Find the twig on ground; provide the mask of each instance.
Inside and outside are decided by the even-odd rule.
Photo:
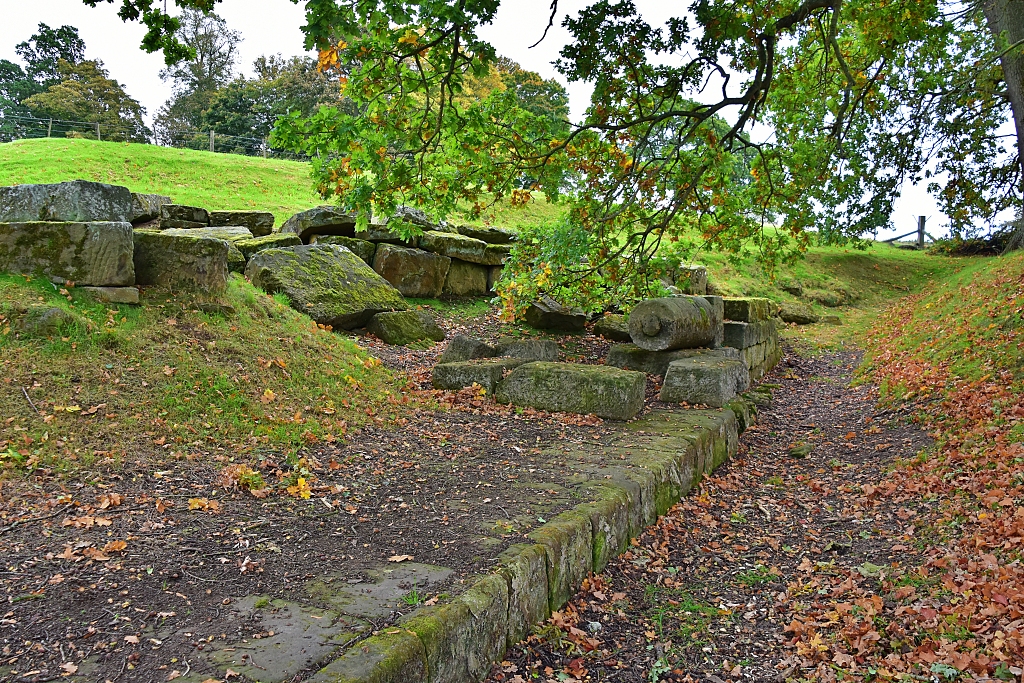
[[[42,414],[36,406],[30,397],[26,388],[27,387],[22,386],[21,389],[24,397],[29,404],[38,416],[42,417]]]

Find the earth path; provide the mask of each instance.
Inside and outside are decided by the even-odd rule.
[[[798,354],[788,348],[787,357],[765,382],[778,383],[771,406],[760,410],[757,425],[741,435],[740,454],[663,517],[600,575],[590,579],[570,605],[493,670],[491,682],[556,681],[708,681],[712,683],[801,679],[800,659],[788,645],[789,606],[795,599],[811,603],[828,582],[814,579],[854,567],[869,581],[897,560],[905,564],[916,551],[905,520],[915,512],[868,498],[896,459],[913,457],[930,443],[925,431],[900,415],[876,413],[876,392],[872,386],[850,384],[860,356],[853,353]],[[814,447],[805,460],[789,456],[790,448],[805,443]]]

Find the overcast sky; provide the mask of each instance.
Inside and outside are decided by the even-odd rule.
[[[128,93],[145,105],[149,120],[170,95],[169,85],[161,81],[158,75],[163,65],[162,56],[145,54],[139,47],[144,31],[138,24],[123,24],[116,15],[117,4],[100,4],[95,9],[87,7],[79,0],[0,0],[3,20],[0,24],[0,57],[18,61],[13,46],[31,37],[40,21],[55,27],[67,24],[77,27],[86,44],[88,59],[101,59],[113,77],[124,85]],[[494,24],[483,29],[482,34],[503,54],[545,77],[563,80],[551,65],[569,34],[558,25],[566,12],[575,12],[592,0],[561,0],[559,20],[539,47],[528,49],[541,37],[549,15],[550,0],[505,0]],[[239,71],[251,74],[251,64],[259,55],[280,53],[286,57],[303,53],[303,35],[300,28],[304,23],[304,7],[285,0],[223,0],[216,11],[245,38],[240,47]],[[899,233],[914,230],[918,214],[930,216],[929,231],[936,235],[945,231],[945,220],[923,187],[906,187],[893,215]],[[679,10],[680,4],[677,0],[636,0],[648,21],[660,22]],[[569,86],[573,120],[579,120],[589,101],[590,89],[584,83]]]

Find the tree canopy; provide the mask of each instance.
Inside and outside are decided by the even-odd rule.
[[[480,210],[497,197],[525,203],[537,192],[569,200],[569,217],[543,242],[545,260],[517,263],[520,277],[505,281],[502,293],[512,311],[541,289],[569,288],[583,304],[644,296],[659,286],[650,271],[667,244],[685,257],[696,249],[756,250],[767,265],[798,252],[812,238],[834,242],[854,239],[886,225],[902,182],[928,179],[956,228],[966,231],[1008,209],[1020,211],[1024,149],[1024,0],[894,0],[885,4],[861,0],[698,0],[660,27],[648,23],[632,0],[598,0],[562,22],[572,36],[556,66],[566,80],[594,83],[594,95],[584,120],[566,130],[557,128],[513,88],[493,89],[485,99],[460,97],[475,79],[485,79],[499,60],[493,47],[479,36],[478,27],[494,21],[500,0],[307,1],[307,44],[320,49],[320,70],[335,74],[358,111],[322,110],[308,117],[292,116],[277,139],[314,156],[318,190],[366,216],[407,202],[443,218],[467,201]],[[757,142],[748,133],[756,122],[768,125],[774,134]],[[148,0],[122,0],[122,12],[149,5]],[[1002,127],[1010,120],[1016,125],[1016,149]],[[170,57],[175,48],[166,34],[162,45]],[[559,18],[559,1],[552,0],[552,22]],[[179,6],[210,3],[179,0]]]

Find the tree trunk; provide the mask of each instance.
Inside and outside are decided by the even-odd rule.
[[[1021,166],[1021,185],[1024,192],[1024,44],[1007,52],[1000,58],[1016,129],[1018,160]],[[1004,50],[1010,45],[1024,40],[1024,0],[984,0],[983,9],[987,24],[996,39],[997,50]]]

